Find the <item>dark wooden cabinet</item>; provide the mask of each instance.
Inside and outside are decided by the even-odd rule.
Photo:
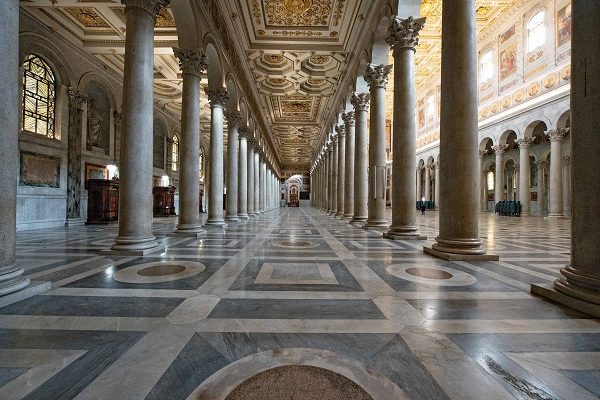
[[[165,187],[161,186],[159,187],[153,187],[153,215],[157,217],[163,217],[174,216],[176,215],[175,204],[175,187],[171,186]]]
[[[89,179],[87,183],[88,185],[88,213],[87,224],[106,224],[118,220],[119,188],[119,180]]]

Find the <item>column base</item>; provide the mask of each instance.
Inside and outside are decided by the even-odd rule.
[[[84,226],[86,221],[82,218],[80,217],[76,217],[78,218],[68,218],[65,223],[65,226],[71,227],[76,226]]]
[[[164,245],[159,245],[154,236],[141,238],[131,237],[117,237],[115,240],[115,244],[109,249],[104,249],[100,251],[101,254],[108,255],[137,256],[143,256],[154,253],[164,251],[165,247]]]
[[[246,221],[250,218],[249,214],[238,214],[238,218],[242,221]]]
[[[561,291],[557,290],[560,287],[562,291],[565,287],[561,279],[555,280],[554,284],[550,283],[544,283],[532,284],[530,289],[531,293],[545,298],[557,303],[598,318],[600,318],[600,304],[595,304],[570,295],[566,294]]]
[[[228,224],[237,224],[241,221],[240,220],[238,216],[227,216],[226,215],[225,220]]]
[[[351,220],[350,219],[349,224],[359,227],[363,227],[367,220],[367,218],[365,217],[355,217],[353,216]]]
[[[385,220],[367,220],[367,222],[363,225],[363,229],[368,230],[373,230],[383,232],[387,231],[389,228],[389,221]]]
[[[0,268],[0,296],[7,295],[25,289],[30,283],[30,279],[23,276],[24,270],[20,265],[13,264]]]
[[[428,237],[421,235],[416,227],[397,227],[391,226],[388,231],[383,234],[383,237],[388,239],[395,240],[426,240]]]
[[[204,229],[211,230],[221,230],[227,228],[227,223],[223,220],[225,219],[208,219],[203,226]]]
[[[168,235],[169,236],[179,237],[183,237],[202,238],[206,236],[207,231],[203,229],[200,227],[193,229],[184,230],[177,227],[177,228],[173,233]]]
[[[252,212],[248,212],[248,217],[251,218],[255,218],[256,216],[256,214],[253,210]]]
[[[11,293],[1,296],[0,297],[0,307],[4,307],[17,302],[47,291],[52,289],[52,283],[49,281],[36,281],[34,280],[29,283],[27,287]]]
[[[562,214],[549,214],[543,219],[551,221],[566,220],[567,218]]]
[[[351,221],[353,218],[353,214],[344,214],[342,218],[342,220],[344,220]]]
[[[523,217],[523,216],[528,217],[532,215],[531,212],[528,211],[526,212],[521,211],[521,212],[520,216]]]
[[[439,236],[435,239],[437,243],[436,243],[431,246],[426,246],[423,248],[424,252],[446,260],[453,260],[457,261],[462,260],[466,261],[470,260],[475,261],[499,261],[499,255],[486,254],[485,250],[482,246],[482,241],[479,237],[473,238],[444,238]]]
[[[334,217],[335,218],[337,218],[342,219],[343,217],[343,212],[337,212]]]

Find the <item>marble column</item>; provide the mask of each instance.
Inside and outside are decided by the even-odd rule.
[[[255,190],[254,176],[255,170],[254,166],[255,156],[255,141],[248,136],[247,143],[248,147],[247,168],[247,203],[248,213],[249,217],[256,217],[255,203],[254,188]]]
[[[337,203],[338,187],[338,160],[339,150],[338,135],[337,133],[332,136],[332,164],[331,162],[332,170],[331,176],[332,178],[331,194],[332,200],[332,207],[330,213],[333,217],[337,213],[338,201]]]
[[[82,119],[83,109],[88,98],[82,93],[76,90],[69,90],[69,116],[68,147],[67,190],[67,225],[70,225],[76,221],[81,219],[80,211],[81,201],[81,187],[82,165],[81,161],[82,141]]]
[[[227,226],[224,218],[223,205],[224,181],[223,170],[224,172],[223,157],[223,125],[224,107],[228,99],[228,91],[224,88],[207,88],[206,91],[210,104],[211,112],[210,157],[209,175],[210,177],[208,214],[205,226],[211,228],[223,228]]]
[[[0,296],[16,292],[27,287],[30,283],[30,279],[22,276],[24,269],[15,263],[16,243],[16,224],[17,180],[19,164],[19,155],[18,136],[20,128],[19,69],[19,4],[17,0],[8,0],[0,2],[0,14],[5,19],[0,27],[0,55],[0,94],[0,158],[4,164],[0,171],[0,180],[2,187],[0,194]]]
[[[226,211],[225,220],[229,223],[238,223],[240,220],[238,216],[238,175],[239,153],[238,130],[241,119],[241,115],[239,111],[235,110],[225,111],[225,117],[227,121],[228,129],[227,156],[227,186]]]
[[[519,199],[521,206],[521,216],[526,216],[530,215],[531,208],[530,204],[531,196],[530,161],[529,154],[529,148],[533,142],[533,138],[526,137],[516,140],[520,150],[519,157]]]
[[[123,85],[122,126],[120,165],[119,214],[119,234],[110,250],[135,255],[143,255],[164,249],[158,243],[152,233],[153,205],[152,185],[153,163],[153,97],[154,27],[156,16],[161,9],[168,4],[169,0],[124,0],[126,20],[126,31]]]
[[[334,149],[333,142],[329,142],[327,146],[327,169],[328,179],[327,192],[328,190],[327,197],[327,212],[330,213],[334,209],[333,200],[333,195],[334,189],[333,183],[334,179],[333,170],[333,164],[334,162],[333,157]]]
[[[258,214],[262,213],[260,201],[260,164],[261,160],[260,151],[260,146],[257,144],[255,151],[254,157],[254,197],[255,213]]]
[[[440,167],[440,163],[439,161],[434,163],[435,173],[435,180],[434,184],[435,190],[434,197],[435,195],[434,201],[435,209],[439,209],[439,200],[440,202],[439,193],[439,181]]]
[[[549,212],[547,218],[554,219],[564,217],[563,212],[563,199],[562,190],[563,186],[562,179],[562,143],[565,137],[566,131],[563,129],[558,129],[547,133],[550,140],[551,147],[550,156],[551,154],[549,177]]]
[[[419,42],[418,35],[425,21],[424,17],[416,19],[410,17],[403,19],[396,17],[392,17],[386,40],[393,50],[394,64],[393,126],[392,193],[392,223],[389,230],[384,236],[390,239],[426,239],[419,235],[418,228],[416,224],[415,192],[416,142],[416,120],[414,111],[416,107],[416,93],[414,75],[414,55]]]
[[[546,211],[545,186],[544,178],[545,174],[545,169],[547,165],[547,161],[537,161],[536,164],[538,171],[538,193],[537,197],[538,209],[539,213],[542,214]]]
[[[431,170],[430,165],[426,165],[424,169],[425,179],[425,185],[424,196],[426,201],[430,201],[431,199]]]
[[[386,153],[385,122],[385,91],[388,81],[388,77],[393,65],[380,65],[368,64],[364,78],[370,89],[371,108],[370,113],[369,150],[368,209],[368,219],[364,226],[367,229],[374,229],[383,230],[387,227],[389,223],[386,217],[386,188],[387,184],[386,173]]]
[[[565,217],[569,217],[571,214],[571,187],[570,164],[570,155],[566,155],[562,157],[563,165],[563,213]]]
[[[266,165],[263,157],[261,157],[259,168],[260,168],[259,173],[259,185],[260,189],[259,196],[259,207],[260,211],[264,213],[266,210],[265,198],[266,190]]]
[[[496,163],[495,166],[495,188],[494,195],[495,205],[499,202],[504,200],[504,188],[505,184],[504,179],[504,164],[503,155],[507,148],[507,145],[497,145],[492,148],[494,150]]]
[[[335,217],[343,218],[344,213],[344,205],[345,183],[345,156],[346,150],[345,125],[341,125],[336,127],[336,131],[338,135],[338,145],[337,168],[337,204]]]
[[[239,139],[238,173],[238,216],[242,222],[249,219],[248,211],[248,145],[247,140],[249,131],[247,127],[243,127],[238,129]]]
[[[344,203],[343,218],[351,219],[354,212],[354,180],[355,158],[355,113],[352,111],[342,113],[342,119],[345,124],[345,151],[344,156],[345,160],[344,197]]]
[[[486,151],[481,149],[478,153],[479,157],[479,182],[480,208],[480,212],[487,212],[487,205],[488,199],[487,192],[488,194],[487,187],[487,172],[484,171],[484,158],[486,155]]]
[[[354,106],[356,123],[355,132],[354,175],[354,209],[353,216],[349,223],[362,225],[367,221],[368,215],[368,133],[367,122],[370,97],[370,93],[354,93],[351,98],[351,104]]]
[[[421,176],[424,170],[424,166],[418,166],[416,169],[416,201],[421,201],[423,197],[422,182]]]
[[[478,100],[476,22],[475,15],[475,0],[444,1],[442,5],[441,111],[440,116],[440,162],[445,163],[453,162],[461,168],[446,168],[440,171],[440,191],[439,234],[433,246],[423,248],[428,253],[445,259],[472,260],[499,260],[498,256],[486,255],[478,230],[478,177],[473,172],[478,170]]]
[[[174,53],[179,62],[182,73],[183,82],[180,144],[179,151],[180,155],[179,190],[179,215],[175,233],[186,235],[197,236],[207,233],[202,229],[199,211],[199,179],[200,125],[200,98],[199,93],[201,76],[206,70],[207,64],[205,55],[200,52],[187,49],[174,48]]]
[[[600,318],[600,225],[600,164],[600,142],[597,135],[600,130],[600,121],[597,117],[600,113],[600,24],[600,2],[595,1],[573,0],[572,5],[573,30],[572,37],[571,118],[571,132],[573,140],[571,145],[572,167],[571,173],[573,193],[571,235],[571,259],[569,264],[561,270],[562,277],[554,282],[554,288],[538,285],[532,285],[532,292],[543,295],[557,302]],[[557,158],[553,154],[552,161]]]

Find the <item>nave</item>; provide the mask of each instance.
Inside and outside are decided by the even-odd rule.
[[[142,257],[107,256],[97,253],[117,236],[117,226],[86,226],[19,232],[16,257],[35,287],[42,281],[52,282],[52,289],[0,309],[0,399],[149,399],[244,398],[244,389],[260,393],[247,379],[260,372],[289,365],[319,367],[311,370],[281,371],[279,377],[288,376],[297,399],[308,399],[311,394],[327,392],[330,399],[456,399],[475,398],[504,399],[593,399],[600,396],[600,323],[589,316],[530,295],[530,284],[552,284],[569,258],[570,224],[568,220],[521,219],[481,214],[479,229],[485,246],[501,257],[501,261],[443,261],[421,252],[425,241],[392,241],[381,238],[381,234],[355,227],[314,208],[277,208],[224,231],[210,231],[201,239],[172,236],[173,219],[156,218],[152,230],[166,251]],[[437,211],[416,217],[423,234],[434,239],[438,226]],[[342,385],[324,372],[349,378],[355,385]],[[277,379],[266,377],[276,396]]]

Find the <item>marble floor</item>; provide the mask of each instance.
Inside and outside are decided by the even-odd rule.
[[[117,234],[117,226],[87,226],[24,232],[18,235],[18,259],[36,286],[50,281],[52,289],[11,304],[0,301],[0,399],[223,399],[252,376],[275,367],[302,365],[328,369],[354,382],[374,399],[597,399],[600,395],[600,321],[528,294],[531,283],[551,283],[569,259],[569,221],[547,221],[541,218],[512,218],[481,214],[481,232],[489,251],[500,255],[500,262],[450,262],[432,258],[420,250],[436,236],[437,212],[429,212],[417,220],[429,241],[388,241],[376,232],[366,231],[310,208],[276,209],[221,232],[209,232],[204,239],[169,236],[176,219],[156,219],[155,232],[166,252],[143,257],[120,257],[101,254]]]

